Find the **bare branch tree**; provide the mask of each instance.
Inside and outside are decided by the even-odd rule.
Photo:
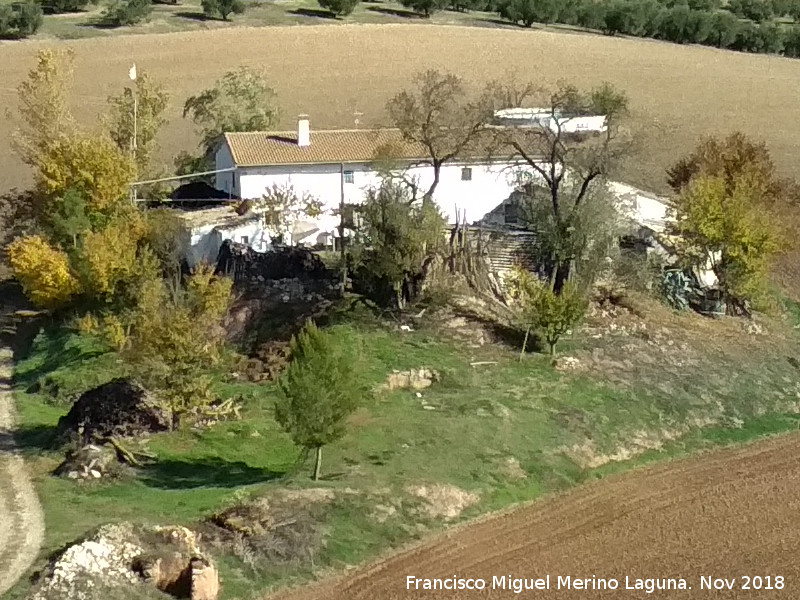
[[[493,98],[486,94],[471,99],[461,78],[455,75],[434,70],[418,73],[414,79],[415,89],[402,91],[388,102],[387,110],[394,124],[402,133],[406,141],[420,145],[428,155],[424,163],[433,167],[433,180],[422,198],[430,200],[439,184],[441,168],[445,164],[464,155],[490,123],[493,115]]]
[[[569,279],[576,259],[574,239],[584,204],[597,196],[593,188],[603,188],[607,177],[630,149],[630,142],[619,126],[627,110],[627,98],[607,83],[585,94],[573,86],[561,84],[552,92],[536,92],[535,86],[528,84],[521,88],[497,82],[491,85],[502,102],[512,99],[519,103],[532,103],[541,110],[535,115],[538,122],[518,127],[500,127],[495,129],[495,148],[511,161],[522,163],[517,169],[521,188],[526,191],[520,196],[528,206],[545,204],[552,220],[548,273],[554,290],[558,293]],[[603,127],[595,131],[582,131],[576,128],[577,120],[587,116],[605,116]],[[541,206],[537,206],[532,212],[541,214]]]

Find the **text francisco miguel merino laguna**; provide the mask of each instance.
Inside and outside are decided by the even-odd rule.
[[[519,594],[526,590],[558,590],[562,589],[581,590],[614,590],[618,589],[637,590],[653,593],[658,590],[681,589],[691,589],[686,580],[681,578],[657,579],[645,579],[626,577],[622,580],[611,578],[600,578],[593,576],[589,578],[578,578],[570,576],[546,576],[538,578],[518,578],[510,576],[493,576],[491,581],[479,578],[463,578],[455,576],[444,578],[418,578],[410,574],[406,579],[406,590],[474,590],[478,591],[487,589],[512,591]]]

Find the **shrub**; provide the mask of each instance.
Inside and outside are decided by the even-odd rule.
[[[41,26],[43,21],[43,13],[41,5],[32,0],[23,3],[18,6],[15,23],[18,37],[28,37],[35,34]]]
[[[350,15],[354,10],[357,5],[359,0],[318,0],[319,5],[323,8],[328,10],[335,16],[343,16]]]
[[[41,26],[43,17],[41,5],[32,0],[13,6],[5,4],[0,5],[0,38],[18,39],[28,37],[36,33]]]
[[[101,19],[105,24],[113,26],[127,26],[134,25],[146,19],[150,14],[152,10],[152,4],[151,0],[112,0],[106,9]]]
[[[603,30],[605,26],[605,22],[606,4],[593,0],[589,0],[580,5],[577,11],[577,23],[581,26],[590,29],[599,30]]]
[[[79,253],[78,268],[85,289],[95,298],[109,301],[119,290],[119,285],[130,280],[135,276],[139,264],[137,258],[138,238],[132,236],[125,223],[120,223],[95,232],[86,232]]]
[[[65,13],[81,11],[90,3],[90,0],[47,0],[41,4],[46,9],[48,13]]]
[[[201,4],[204,14],[209,17],[219,16],[226,22],[231,14],[243,14],[246,9],[245,3],[240,0],[202,0]]]
[[[409,8],[427,18],[432,14],[447,6],[447,0],[401,0],[401,3],[404,7]]]
[[[528,328],[539,332],[548,345],[550,354],[554,356],[556,351],[556,345],[562,335],[573,329],[583,317],[588,306],[588,296],[572,282],[566,283],[558,295],[548,286],[526,270],[517,269],[512,279],[512,284],[515,295],[521,304],[523,324]]]
[[[8,38],[13,36],[16,21],[16,17],[11,6],[6,4],[0,4],[0,37]]]
[[[15,276],[20,282],[26,294],[36,306],[48,309],[56,309],[65,305],[80,292],[80,284],[71,271],[68,255],[52,246],[43,238],[39,236],[19,237],[9,245],[7,251],[9,261]]]
[[[711,15],[711,32],[706,39],[706,43],[713,45],[719,48],[727,48],[734,44],[736,40],[739,27],[739,22],[737,18],[727,11],[719,11]]]
[[[522,23],[524,26],[529,27],[536,22],[547,24],[558,20],[561,4],[552,0],[505,0],[499,4],[498,11],[501,16],[515,23]]]
[[[730,0],[727,7],[730,12],[741,18],[748,19],[758,23],[771,19],[773,15],[773,9],[771,3],[766,0]]]

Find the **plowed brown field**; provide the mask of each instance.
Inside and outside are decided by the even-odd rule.
[[[629,93],[633,112],[632,125],[641,132],[641,143],[634,158],[627,162],[620,179],[652,189],[665,187],[663,170],[693,148],[701,134],[723,135],[737,129],[767,141],[779,167],[787,175],[797,175],[798,121],[797,83],[800,79],[800,60],[643,40],[549,31],[418,25],[409,23],[393,25],[359,25],[249,28],[239,27],[209,31],[103,37],[64,42],[40,41],[0,44],[0,184],[0,192],[30,183],[30,171],[13,156],[8,139],[17,125],[15,88],[34,65],[37,50],[53,46],[70,47],[75,51],[74,112],[84,126],[98,125],[97,113],[106,108],[106,98],[129,84],[128,71],[132,62],[163,82],[171,95],[168,124],[161,137],[159,158],[171,166],[173,157],[181,150],[193,151],[198,143],[190,124],[180,116],[185,98],[207,87],[226,71],[243,64],[264,69],[276,90],[284,114],[281,127],[294,127],[298,113],[309,113],[312,128],[354,127],[354,111],[361,112],[361,126],[387,123],[384,107],[388,98],[407,85],[414,72],[427,68],[447,69],[477,83],[501,77],[509,70],[515,71],[518,79],[550,84],[563,79],[583,87],[609,80]]]
[[[378,600],[498,598],[539,598],[580,599],[656,598],[800,599],[800,532],[797,527],[800,504],[800,435],[793,434],[734,449],[727,449],[602,480],[579,489],[461,529],[338,580],[279,594],[272,600]],[[486,591],[406,590],[406,579],[410,574],[418,578],[484,578]],[[620,587],[615,591],[557,589],[557,576],[590,577],[618,578]],[[550,590],[515,592],[491,588],[494,575],[524,578],[550,577]],[[632,585],[636,578],[685,578],[688,590],[657,590],[649,595],[643,590],[625,589],[627,576]],[[784,578],[784,589],[742,589],[747,576],[767,576]],[[701,588],[701,576],[733,580],[733,589],[720,591]]]

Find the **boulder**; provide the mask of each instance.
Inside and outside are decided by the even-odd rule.
[[[73,405],[70,410],[58,423],[58,432],[60,436],[78,438],[85,443],[112,436],[119,437],[128,437],[173,429],[173,418],[171,412],[160,405],[150,393],[137,383],[129,379],[118,378],[84,393]]]
[[[424,367],[419,369],[412,369],[408,371],[395,371],[389,375],[383,386],[387,390],[402,389],[421,390],[429,387],[435,382],[439,380],[439,373],[433,370]]]

